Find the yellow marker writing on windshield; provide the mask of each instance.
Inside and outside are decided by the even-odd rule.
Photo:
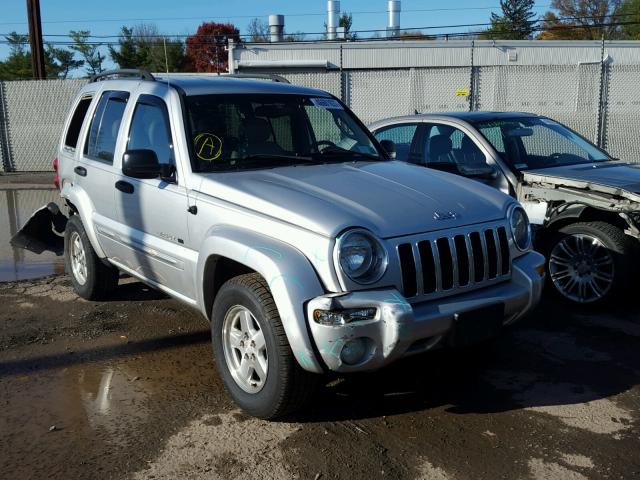
[[[196,156],[201,159],[207,161],[211,161],[216,159],[222,154],[222,140],[216,135],[209,133],[201,133],[195,137],[194,142]]]

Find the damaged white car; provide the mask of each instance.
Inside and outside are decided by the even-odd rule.
[[[568,300],[580,303],[592,303],[606,300],[627,289],[637,260],[640,208],[640,165],[616,160],[575,132],[552,119],[527,113],[469,112],[456,112],[444,114],[426,114],[387,119],[369,126],[377,139],[391,148],[399,160],[476,179],[513,196],[523,204],[534,228],[536,249],[546,254],[548,278],[555,291]]]

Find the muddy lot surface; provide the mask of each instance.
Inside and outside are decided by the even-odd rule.
[[[285,422],[265,422],[244,416],[229,400],[214,369],[207,324],[197,313],[131,280],[119,287],[115,299],[98,304],[76,298],[65,275],[43,279],[0,284],[0,471],[5,479],[50,478],[218,479],[359,478],[469,479],[528,478],[539,479],[640,478],[640,307],[622,304],[608,310],[577,311],[547,300],[530,318],[505,333],[489,350],[463,353],[439,352],[408,359],[377,373],[331,379],[307,410]]]

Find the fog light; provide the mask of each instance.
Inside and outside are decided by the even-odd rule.
[[[330,310],[314,310],[313,315],[314,321],[317,323],[328,326],[341,326],[356,321],[370,320],[376,317],[377,312],[377,308],[363,308],[361,309]]]
[[[348,340],[344,345],[340,355],[340,358],[342,362],[348,365],[354,365],[360,363],[363,359],[366,353],[366,338],[355,338],[357,339]]]

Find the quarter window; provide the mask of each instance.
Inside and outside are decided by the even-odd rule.
[[[76,148],[80,132],[85,118],[92,100],[92,97],[85,97],[80,100],[71,119],[65,138],[65,146],[75,149]]]
[[[85,155],[97,159],[112,163],[115,150],[117,137],[129,94],[125,92],[107,91],[102,94],[93,117],[84,151]]]
[[[163,164],[175,164],[174,151],[172,139],[170,131],[167,108],[163,100],[158,97],[147,95],[141,95],[136,105],[130,129],[127,150],[140,149],[147,149],[155,152],[159,162]]]

